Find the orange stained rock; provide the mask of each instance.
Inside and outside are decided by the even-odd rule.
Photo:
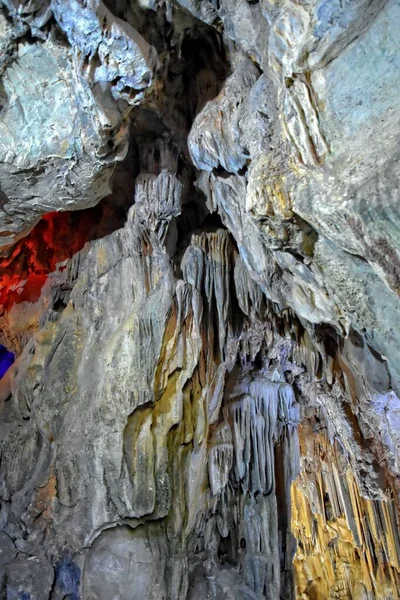
[[[43,487],[39,487],[36,491],[34,509],[38,517],[44,520],[42,521],[47,521],[51,520],[52,514],[52,508],[53,502],[56,497],[57,493],[57,482],[56,477],[54,473],[52,473],[49,478],[47,482]]]
[[[302,460],[302,469],[298,478],[293,482],[291,490],[292,518],[292,530],[298,545],[294,560],[296,584],[296,596],[298,600],[365,600],[369,598],[396,600],[400,598],[400,552],[398,518],[393,501],[386,502],[362,498],[358,484],[349,466],[341,473],[339,464],[344,464],[338,447],[330,444],[325,430],[315,433],[307,425],[300,428],[300,441]]]

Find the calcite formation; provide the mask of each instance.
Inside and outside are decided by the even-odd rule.
[[[399,150],[399,44],[400,8],[397,0],[106,0],[57,0],[21,2],[1,0],[0,11],[0,344],[16,358],[0,380],[0,598],[7,600],[395,600],[400,598],[400,287]]]

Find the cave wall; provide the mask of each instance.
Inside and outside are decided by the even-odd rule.
[[[154,0],[17,2],[0,2],[0,241],[0,342],[17,356],[0,382],[0,597],[9,600],[92,600],[317,599],[394,600],[400,597],[399,480],[400,419],[399,380],[400,340],[398,166],[399,3],[394,0],[158,1]]]

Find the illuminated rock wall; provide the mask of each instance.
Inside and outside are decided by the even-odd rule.
[[[342,2],[245,0],[76,2],[17,3],[2,0],[0,18],[0,240],[0,342],[17,357],[0,381],[0,597],[9,600],[334,600],[397,600],[400,596],[400,432],[399,367],[400,349],[398,165],[398,44],[399,6],[395,0]]]

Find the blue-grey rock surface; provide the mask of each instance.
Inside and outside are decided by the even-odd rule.
[[[110,179],[115,163],[126,156],[128,141],[127,119],[130,107],[141,102],[152,82],[157,59],[156,52],[133,27],[115,17],[101,1],[88,4],[84,2],[53,2],[45,12],[47,19],[55,19],[58,27],[51,27],[43,39],[26,40],[26,35],[36,33],[38,13],[44,10],[31,4],[4,2],[0,19],[2,60],[0,141],[1,247],[8,246],[20,236],[26,234],[43,214],[54,211],[79,209],[93,205],[110,193]]]
[[[400,598],[400,247],[399,174],[400,4],[395,0],[61,0],[23,2],[0,0],[0,305],[0,341],[16,353],[16,360],[0,381],[0,599],[11,600],[395,600]],[[41,247],[29,232],[47,212],[72,211],[78,236],[87,208],[105,201],[102,220],[86,245],[48,273],[24,252],[52,253],[47,234]],[[48,278],[35,300],[17,300],[33,283],[28,274]],[[105,227],[112,214],[116,227]]]

